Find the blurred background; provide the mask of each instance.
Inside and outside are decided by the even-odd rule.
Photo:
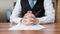
[[[7,22],[7,14],[8,12],[6,11],[12,11],[14,7],[14,2],[16,2],[16,0],[0,0],[0,22]]]
[[[11,15],[11,11],[12,12],[17,0],[0,0],[0,22],[5,23],[5,22],[9,22],[9,16]],[[56,22],[60,22],[60,0],[51,0],[54,2],[52,2],[54,6],[54,8],[56,12]]]

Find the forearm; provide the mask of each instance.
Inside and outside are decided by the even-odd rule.
[[[11,15],[10,18],[10,22],[19,23],[20,23],[20,21],[22,18],[14,16]]]
[[[39,21],[38,25],[39,24],[40,24],[43,23],[41,24],[46,23],[54,23],[55,19],[55,16],[44,16],[46,17],[37,18]]]

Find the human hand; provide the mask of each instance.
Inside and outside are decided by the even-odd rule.
[[[37,20],[35,16],[34,15],[33,13],[32,15],[32,11],[28,11],[24,16],[25,17],[23,17],[21,22],[26,25],[32,25],[36,24]]]

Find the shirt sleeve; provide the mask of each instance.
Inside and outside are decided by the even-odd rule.
[[[15,7],[12,12],[12,15],[10,17],[10,22],[20,23],[21,18],[19,17],[18,17],[20,13],[21,9],[20,0],[17,0]]]
[[[54,23],[55,19],[55,9],[54,11],[52,0],[44,0],[44,3],[45,15],[44,17],[38,18],[40,24],[41,23]]]

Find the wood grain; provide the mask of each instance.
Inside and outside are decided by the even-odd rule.
[[[10,27],[9,23],[0,23],[0,34],[60,34],[60,23],[50,24],[44,24],[42,25],[46,27],[46,28],[39,30],[23,30],[19,31],[21,30],[17,31],[18,30],[13,31],[9,31],[8,28]]]

